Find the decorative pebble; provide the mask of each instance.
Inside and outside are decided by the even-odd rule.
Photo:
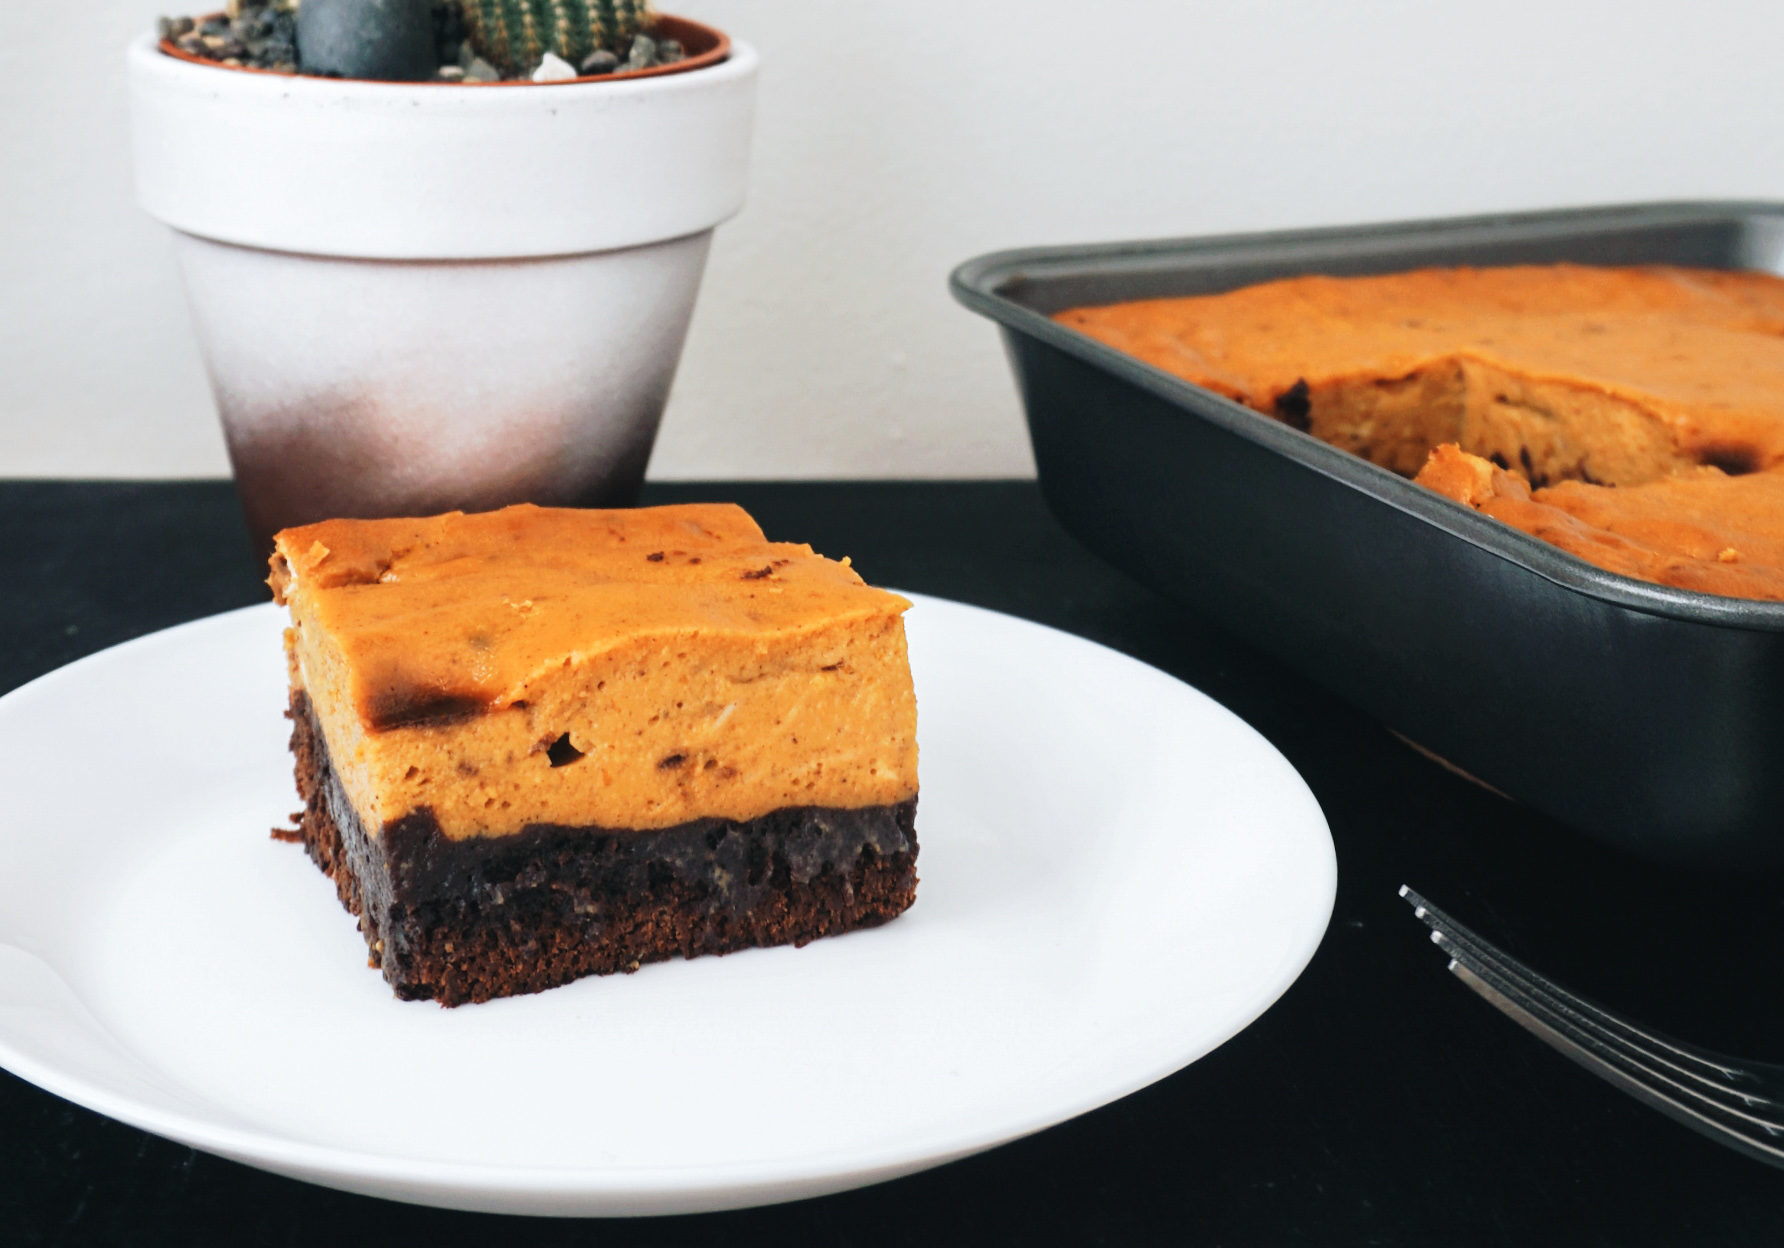
[[[200,22],[192,17],[163,17],[157,20],[157,32],[183,52],[223,64],[297,73],[294,0],[229,0],[226,22],[213,17]]]
[[[296,42],[299,63],[305,72],[346,78],[391,81],[415,81],[433,78],[438,66],[430,0],[304,0],[297,11]]]
[[[322,76],[392,80],[490,83],[504,81],[501,72],[474,52],[458,5],[431,0],[302,0],[226,0],[226,17],[159,17],[156,34],[183,52],[222,64]],[[543,83],[641,70],[682,61],[688,54],[679,41],[638,33],[615,50],[595,50],[574,66],[554,53],[546,53],[532,72],[517,77]]]
[[[578,75],[576,68],[552,52],[547,51],[543,56],[539,65],[532,73],[531,79],[534,83],[568,81],[575,79]]]
[[[237,39],[246,44],[269,37],[272,33],[275,25],[275,17],[272,8],[256,7],[244,9],[231,23],[230,31]]]

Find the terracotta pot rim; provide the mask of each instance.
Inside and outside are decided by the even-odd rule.
[[[731,55],[731,38],[719,29],[676,15],[657,13],[648,30],[662,31],[688,45],[691,35],[694,42],[711,44],[700,52],[668,65],[539,83],[524,79],[490,83],[476,82],[451,82],[432,79],[413,81],[335,78],[282,72],[250,66],[231,66],[180,50],[171,39],[160,39],[156,45],[160,53],[180,61],[212,69],[284,79],[308,79],[321,82],[350,83],[373,86],[459,88],[555,87],[616,82],[634,82],[648,78],[681,74],[723,63]],[[217,11],[194,20],[201,22],[226,15]]]

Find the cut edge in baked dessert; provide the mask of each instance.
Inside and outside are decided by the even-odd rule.
[[[1784,525],[1767,522],[1784,507],[1784,394],[1769,414],[1754,408],[1751,392],[1732,404],[1709,383],[1701,399],[1658,398],[1610,369],[1572,373],[1555,363],[1580,347],[1564,341],[1551,360],[1539,345],[1532,363],[1519,362],[1529,344],[1478,336],[1476,344],[1431,350],[1419,295],[1437,289],[1449,313],[1463,284],[1483,279],[1509,286],[1553,273],[1558,285],[1581,281],[1598,292],[1627,275],[1642,299],[1667,300],[1646,287],[1675,282],[1696,328],[1777,341],[1784,332],[1784,283],[1771,276],[1661,269],[1591,270],[1566,265],[1488,270],[1425,270],[1363,279],[1299,278],[1214,295],[1069,309],[1054,319],[1607,570],[1640,580],[1726,596],[1784,600]],[[1344,313],[1317,347],[1324,357],[1303,371],[1266,346],[1254,360],[1239,346],[1226,358],[1214,331],[1176,332],[1170,323],[1216,322],[1223,299],[1245,299],[1242,322],[1220,328],[1234,342],[1274,318],[1279,339],[1295,316],[1306,319],[1286,334],[1318,335],[1323,303]],[[1334,357],[1330,344],[1373,324],[1344,286],[1383,293],[1379,316],[1389,347],[1347,362]],[[1558,335],[1615,336],[1619,322],[1600,323],[1586,305],[1570,318],[1552,306],[1538,309]],[[1619,310],[1619,315],[1663,325],[1666,309]],[[1517,313],[1496,306],[1503,323],[1516,323]]]

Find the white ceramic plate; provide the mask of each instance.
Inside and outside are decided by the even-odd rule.
[[[1237,1033],[1286,989],[1316,950],[1336,888],[1333,846],[1317,804],[1290,765],[1249,727],[1198,692],[1148,666],[1064,633],[948,601],[920,598],[907,620],[921,719],[920,889],[916,906],[891,925],[807,946],[664,963],[531,996],[454,1009],[397,1001],[367,959],[357,928],[301,848],[268,838],[296,805],[288,759],[280,612],[261,606],[171,629],[82,660],[0,699],[0,1066],[53,1093],[165,1137],[279,1173],[378,1196],[466,1209],[570,1215],[693,1212],[795,1199],[884,1180],[991,1147],[1107,1103],[1176,1071]]]

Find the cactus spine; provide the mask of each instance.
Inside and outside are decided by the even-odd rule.
[[[647,0],[459,0],[474,50],[496,68],[510,74],[530,70],[548,50],[574,66],[598,48],[617,52],[651,19]]]

